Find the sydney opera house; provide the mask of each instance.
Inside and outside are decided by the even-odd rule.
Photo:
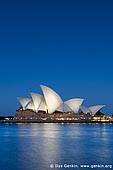
[[[96,113],[101,113],[100,110],[106,105],[98,105],[90,107],[81,106],[84,100],[85,99],[79,98],[73,98],[66,101],[63,101],[59,94],[55,92],[55,91],[48,87],[43,85],[39,86],[41,87],[43,94],[43,95],[36,93],[31,93],[31,98],[25,98],[19,97],[17,98],[21,105],[22,106],[18,109],[16,114],[14,118],[16,120],[58,120],[84,120],[100,119],[104,117],[104,114],[100,114],[97,119]]]

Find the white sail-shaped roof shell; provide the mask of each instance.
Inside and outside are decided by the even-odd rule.
[[[93,115],[94,114],[95,114],[104,107],[106,106],[104,105],[97,105],[95,106],[89,107],[89,108]]]
[[[34,111],[35,111],[35,107],[34,106],[33,100],[31,100],[26,107],[26,109],[30,109]]]
[[[38,110],[41,110],[47,112],[47,107],[46,102],[44,97],[42,95],[42,99]]]
[[[35,110],[34,111],[38,112],[38,110],[42,101],[42,98],[43,96],[39,94],[35,93],[31,93],[32,99],[33,99],[34,107]]]
[[[67,102],[63,102],[67,105],[69,106],[67,107],[70,107],[74,113],[78,113],[78,111],[84,99],[76,98],[75,99],[71,99],[66,101]]]
[[[41,84],[41,88],[43,92],[47,106],[47,109],[49,114],[53,113],[56,109],[57,107],[61,105],[63,101],[62,100],[58,94],[50,88],[46,86],[42,85]]]
[[[29,98],[25,98],[19,97],[17,98],[21,105],[22,105],[23,109],[25,109],[27,104],[32,100]]]
[[[81,109],[83,113],[91,113],[91,112],[89,108],[84,106],[80,106],[80,110]]]
[[[62,112],[68,112],[73,110],[67,105],[63,102],[56,110]]]

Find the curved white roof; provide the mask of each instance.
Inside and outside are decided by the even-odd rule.
[[[26,109],[30,109],[34,111],[35,109],[34,105],[33,100],[31,100],[26,107]]]
[[[58,111],[65,112],[72,111],[72,109],[67,105],[63,102],[56,110]]]
[[[35,93],[31,93],[31,94],[33,101],[35,110],[34,111],[38,112],[38,110],[42,101],[42,98],[43,96],[39,94]]]
[[[42,85],[41,84],[41,88],[43,92],[47,106],[48,112],[49,113],[51,114],[52,113],[56,110],[57,107],[61,105],[63,101],[62,100],[58,94],[50,88],[46,86]]]
[[[81,106],[80,109],[81,109],[83,113],[90,113],[91,112],[89,108],[84,106]]]
[[[89,108],[93,115],[94,114],[95,114],[104,107],[106,106],[104,105],[97,105],[95,106],[89,107]]]
[[[31,100],[32,99],[28,98],[17,97],[18,101],[19,101],[23,108],[24,110],[26,107],[26,106]]]
[[[41,104],[40,105],[38,110],[46,111],[47,113],[47,107],[46,102],[44,97],[42,96]]]
[[[84,99],[76,98],[75,99],[71,99],[66,101],[67,102],[63,102],[67,105],[69,106],[67,107],[70,107],[74,113],[77,113]]]

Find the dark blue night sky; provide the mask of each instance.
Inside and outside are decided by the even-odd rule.
[[[113,1],[107,0],[85,0],[67,0],[58,0],[22,1],[18,0],[16,1],[6,1],[0,2],[0,115],[14,115],[16,109],[18,109],[20,105],[16,98],[17,97],[30,97],[30,92],[34,92],[41,93],[39,85],[42,84],[46,85],[52,88],[61,95],[64,101],[65,100],[75,97],[81,97],[85,99],[83,105],[88,106],[99,104],[105,104],[106,108],[102,111],[107,114],[113,114]]]

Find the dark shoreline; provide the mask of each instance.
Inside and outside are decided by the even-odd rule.
[[[100,124],[105,123],[113,123],[113,121],[93,121],[89,120],[91,121],[86,120],[88,121],[80,120],[4,120],[6,121],[1,121],[0,123],[5,123],[3,124],[8,123],[10,124],[15,123],[88,123],[86,124],[90,123],[94,123],[92,124],[96,123]]]

